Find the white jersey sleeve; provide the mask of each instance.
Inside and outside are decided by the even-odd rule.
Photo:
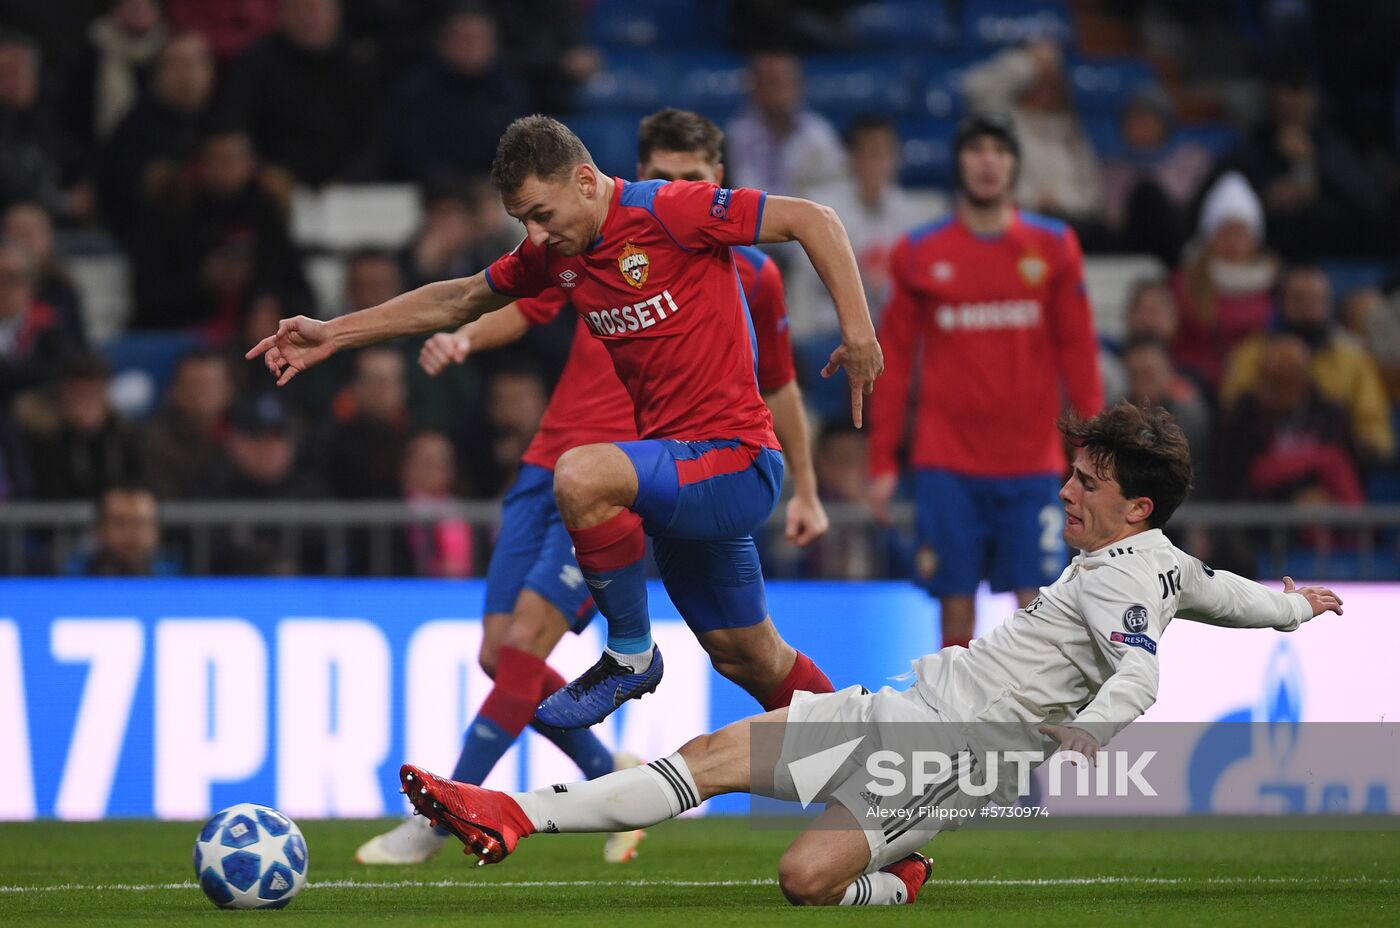
[[[1182,618],[1219,626],[1237,628],[1273,628],[1283,631],[1293,631],[1312,618],[1312,609],[1305,597],[1297,593],[1285,594],[1227,571],[1211,569],[1196,558],[1181,553],[1179,559],[1183,569],[1181,594],[1177,614]]]
[[[1095,649],[1112,670],[1095,696],[1070,724],[1091,733],[1101,746],[1147,710],[1156,700],[1159,682],[1158,645],[1177,599],[1176,595],[1161,596],[1157,575],[1147,557],[1134,557],[1122,565],[1105,565],[1085,573],[1081,581],[1079,609]]]

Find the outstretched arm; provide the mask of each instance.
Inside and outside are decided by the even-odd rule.
[[[1295,587],[1292,578],[1284,577],[1284,592],[1269,589],[1258,583],[1224,570],[1212,570],[1194,558],[1185,558],[1182,563],[1181,592],[1178,614],[1181,618],[1224,627],[1243,628],[1271,628],[1290,632],[1311,619],[1329,610],[1342,615],[1342,601],[1332,590],[1321,587]]]
[[[766,199],[758,241],[765,243],[799,241],[832,297],[840,322],[842,341],[821,373],[828,377],[844,366],[850,383],[853,422],[858,428],[863,425],[863,398],[872,392],[875,380],[884,369],[883,359],[860,280],[857,263],[844,227],[833,209],[806,200],[770,195]]]
[[[793,494],[787,505],[785,536],[789,543],[803,547],[825,534],[829,526],[829,519],[819,498],[812,458],[808,424],[799,387],[795,378],[763,396],[773,416],[774,430],[781,446],[787,468],[793,478]]]
[[[277,378],[278,386],[285,385],[298,373],[324,361],[339,350],[358,347],[401,336],[430,332],[467,322],[482,314],[507,305],[513,298],[496,293],[490,287],[483,272],[472,277],[429,284],[389,300],[382,304],[328,321],[321,321],[302,316],[281,320],[277,332],[258,343],[244,356],[250,360],[263,356],[265,365]]]

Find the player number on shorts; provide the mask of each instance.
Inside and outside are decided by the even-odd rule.
[[[1040,550],[1045,554],[1057,553],[1060,549],[1062,525],[1061,510],[1056,506],[1048,505],[1043,507],[1038,516],[1038,520],[1041,528],[1039,543]]]

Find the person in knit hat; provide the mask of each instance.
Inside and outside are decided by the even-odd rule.
[[[1180,330],[1172,350],[1178,366],[1214,389],[1219,385],[1225,356],[1245,337],[1267,326],[1273,313],[1270,295],[1278,274],[1278,262],[1264,247],[1264,211],[1258,197],[1241,174],[1232,171],[1219,178],[1205,195],[1196,237],[1185,248],[1181,266],[1170,279],[1181,311]]]

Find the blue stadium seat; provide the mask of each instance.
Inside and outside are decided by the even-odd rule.
[[[990,48],[1042,38],[1067,44],[1072,37],[1072,24],[1068,5],[1062,0],[966,0],[963,4],[963,40],[966,45]]]
[[[574,115],[566,122],[588,149],[601,169],[610,174],[630,179],[634,176],[637,159],[637,134],[638,122],[643,113],[630,112],[616,114],[590,113]]]
[[[1081,58],[1067,63],[1072,95],[1081,113],[1118,114],[1133,92],[1143,85],[1156,83],[1155,73],[1144,59],[1128,56]]]
[[[1339,259],[1320,261],[1319,263],[1331,282],[1334,298],[1339,300],[1355,290],[1370,286],[1382,286],[1398,269],[1385,261],[1374,261]]]
[[[668,56],[674,77],[664,103],[668,105],[694,110],[722,124],[742,108],[745,102],[746,66],[743,57],[729,53],[699,52],[683,52]]]
[[[604,67],[575,92],[575,104],[578,109],[615,113],[626,110],[648,112],[663,105],[663,94],[671,79],[671,67],[667,58],[654,53],[631,51],[610,51],[605,54]]]
[[[963,79],[971,63],[954,57],[943,59],[925,59],[922,69],[922,96],[917,102],[917,109],[921,114],[940,119],[954,119],[960,117],[966,108],[963,90]]]
[[[894,49],[926,49],[938,46],[951,46],[958,42],[958,30],[944,0],[899,0],[899,2],[873,2],[856,7],[847,14],[847,26],[863,47],[873,50]]]
[[[1240,132],[1235,126],[1223,123],[1201,123],[1176,126],[1175,140],[1193,142],[1204,146],[1217,160],[1239,149],[1241,139]]]
[[[587,18],[589,39],[603,48],[722,48],[726,43],[726,27],[729,4],[712,0],[596,0]]]
[[[132,332],[117,337],[101,345],[102,354],[106,357],[114,374],[119,375],[126,371],[139,370],[149,376],[158,397],[162,394],[174,371],[176,362],[185,354],[207,346],[205,340],[199,335],[186,332]]]
[[[812,57],[804,62],[807,102],[814,108],[838,120],[845,116],[864,111],[876,111],[895,116],[910,112],[914,101],[914,77],[903,62],[886,58],[835,56]]]
[[[1119,119],[1116,115],[1104,114],[1084,114],[1081,119],[1086,134],[1095,152],[1100,158],[1111,157],[1121,153],[1124,147],[1121,134]]]
[[[952,183],[953,170],[951,145],[955,124],[953,120],[922,117],[905,121],[900,124],[903,166],[900,181],[907,186],[949,188]]]

